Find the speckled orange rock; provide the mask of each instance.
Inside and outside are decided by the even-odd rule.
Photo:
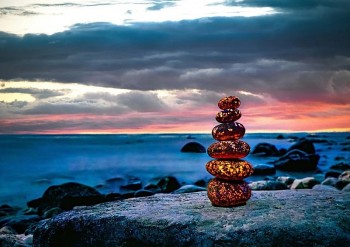
[[[244,136],[245,132],[245,128],[242,124],[237,122],[232,122],[234,123],[225,123],[215,126],[212,130],[212,134],[213,138],[219,141],[236,140],[240,139]]]
[[[206,170],[211,174],[216,177],[221,179],[232,180],[241,180],[252,175],[254,170],[252,166],[248,161],[242,160],[237,159],[235,160],[213,160],[209,161],[206,165]]]
[[[213,178],[208,184],[207,191],[209,199],[214,206],[220,206],[224,207],[237,206],[246,204],[246,201],[250,199],[251,195],[251,190],[246,182],[242,181],[234,181],[224,180],[217,178]]]
[[[240,140],[236,140],[234,141],[222,141],[216,142],[210,145],[207,150],[208,155],[213,158],[222,159],[238,159],[246,157],[249,154],[250,150],[250,146],[245,142]]]
[[[222,98],[218,103],[218,107],[223,110],[230,109],[234,109],[239,107],[241,103],[239,99],[235,96],[229,96]]]
[[[228,123],[233,122],[237,120],[241,117],[241,112],[237,109],[228,109],[221,111],[217,113],[216,117],[216,121],[220,123]]]

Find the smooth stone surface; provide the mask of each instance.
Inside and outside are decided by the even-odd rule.
[[[206,165],[206,170],[211,174],[216,177],[223,179],[232,180],[241,180],[252,175],[254,170],[252,166],[249,162],[242,160],[236,159],[238,160],[213,160],[209,161]]]
[[[307,178],[299,179],[295,179],[292,185],[291,184],[291,189],[312,189],[316,184],[320,184],[320,182],[313,177],[305,177]]]
[[[228,123],[236,121],[241,118],[241,112],[237,109],[226,109],[228,110],[224,110],[217,113],[216,117],[216,121],[220,123]]]
[[[287,152],[291,151],[292,150],[297,149],[305,152],[309,154],[315,154],[315,148],[313,142],[307,139],[302,138],[290,147],[288,148]]]
[[[318,162],[320,158],[320,156],[316,154],[308,154],[300,150],[292,150],[287,153],[275,161],[271,162],[275,165],[276,169],[287,171],[311,171],[316,170]]]
[[[219,108],[223,110],[230,109],[234,109],[239,107],[241,103],[240,99],[238,97],[234,96],[228,96],[219,100],[218,105]]]
[[[186,144],[182,147],[181,152],[185,152],[200,153],[205,153],[206,151],[205,147],[199,143],[197,142],[190,142]]]
[[[172,192],[174,194],[189,193],[202,191],[206,191],[206,188],[204,187],[193,185],[185,185],[176,190]]]
[[[219,141],[237,140],[242,138],[244,136],[245,132],[245,128],[242,124],[237,122],[232,122],[234,123],[226,123],[215,126],[212,130],[212,134],[213,138]]]
[[[222,159],[238,159],[246,157],[249,153],[250,151],[250,147],[246,142],[239,140],[235,140],[237,141],[224,141],[216,142],[210,145],[207,150],[208,155],[213,158]]]
[[[249,187],[253,190],[284,190],[288,189],[287,185],[284,184],[284,183],[276,181],[269,181],[262,180],[264,181],[256,181],[249,184]]]
[[[149,197],[137,198],[101,204],[89,207],[83,207],[64,213],[41,224],[34,234],[34,247],[73,246],[78,247],[151,246],[239,246],[289,246],[332,246],[347,247],[350,240],[350,196],[349,192],[303,190],[285,190],[283,191],[254,191],[251,198],[245,206],[231,208],[213,207],[207,197],[206,192],[178,194],[159,194]]]
[[[337,191],[339,190],[334,187],[326,185],[318,184],[317,184],[315,185],[314,185],[312,189],[314,190],[321,191],[326,191],[324,190],[331,191]]]
[[[272,156],[279,155],[279,152],[275,145],[268,143],[258,143],[254,148],[251,153],[257,155],[268,156]]]
[[[242,181],[232,181],[215,178],[208,182],[207,191],[209,200],[212,202],[213,206],[228,207],[244,205],[251,196],[251,190],[246,182]]]

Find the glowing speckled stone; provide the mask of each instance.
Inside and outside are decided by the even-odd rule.
[[[230,109],[234,109],[239,107],[241,103],[239,99],[235,96],[229,96],[221,99],[220,100],[218,103],[218,107],[223,110]]]
[[[233,122],[237,120],[241,117],[241,112],[237,109],[228,109],[221,111],[217,113],[216,117],[216,121],[220,123],[228,123]]]
[[[245,133],[245,127],[241,124],[237,122],[234,122],[230,123],[225,123],[218,125],[213,128],[212,133],[213,138],[219,141],[235,140],[239,139],[243,137]]]
[[[241,160],[238,159],[234,160],[215,160],[209,161],[206,165],[206,169],[209,173],[218,178],[229,180],[241,180],[252,175],[254,170],[250,163],[244,160]]]
[[[213,178],[208,184],[207,191],[209,199],[214,206],[220,206],[224,207],[237,206],[246,204],[246,201],[250,199],[251,195],[251,190],[246,182],[242,181],[234,181],[224,180],[217,178]]]
[[[238,159],[246,157],[249,154],[250,150],[250,146],[245,142],[240,140],[236,140],[234,141],[222,141],[216,142],[210,145],[207,150],[208,155],[213,158],[222,159]]]

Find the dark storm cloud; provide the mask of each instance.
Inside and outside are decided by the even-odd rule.
[[[239,90],[262,94],[273,93],[277,99],[291,100],[307,98],[338,103],[349,102],[346,95],[350,90],[349,80],[350,34],[350,9],[347,1],[244,1],[237,4],[248,6],[268,6],[278,8],[279,14],[254,17],[209,18],[187,21],[155,23],[135,23],[129,26],[118,26],[106,23],[77,24],[67,31],[50,35],[40,35],[28,34],[22,37],[16,36],[6,33],[0,33],[0,79],[8,80],[17,79],[74,82],[104,86],[141,90],[170,89],[181,89],[190,88],[221,92],[229,90]]]

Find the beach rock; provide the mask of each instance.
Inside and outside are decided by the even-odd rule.
[[[182,186],[178,189],[172,192],[174,194],[189,193],[202,191],[206,191],[206,188],[204,187],[202,187],[194,185],[186,185]]]
[[[276,147],[275,145],[267,143],[260,143],[258,144],[257,144],[251,153],[252,154],[266,156],[275,156],[279,154],[279,152]]]
[[[276,169],[288,171],[311,171],[316,169],[320,156],[316,154],[308,154],[302,151],[298,150],[292,150],[282,156],[277,160],[271,163],[275,165]]]
[[[314,144],[309,140],[304,138],[302,139],[301,139],[290,147],[291,148],[288,148],[287,152],[297,149],[306,152],[308,154],[315,154],[315,149]]]
[[[344,181],[345,182],[350,183],[350,170],[347,170],[342,173],[341,174],[338,178],[340,181]]]
[[[8,206],[10,205],[4,204],[0,206],[0,217],[8,215],[12,215],[16,214],[19,210],[19,208]]]
[[[128,175],[126,184],[121,186],[120,187],[121,190],[130,190],[134,191],[142,189],[142,182],[140,178],[133,176],[129,176]]]
[[[287,185],[286,185],[283,183],[277,181],[273,181],[267,180],[268,181],[263,180],[265,181],[256,181],[249,184],[249,187],[253,190],[284,190],[288,189]]]
[[[51,186],[46,190],[41,198],[30,201],[27,203],[28,207],[38,208],[40,214],[52,208],[59,207],[69,208],[70,209],[75,206],[87,205],[91,205],[102,202],[104,197],[96,190],[94,188],[78,183],[71,182],[59,185]]]
[[[8,226],[3,226],[5,227],[1,227],[0,230],[0,235],[7,234],[16,234],[16,232],[12,227]]]
[[[42,218],[37,215],[12,215],[14,216],[10,216],[2,217],[0,220],[0,227],[7,226],[11,227],[13,229],[18,233],[24,233],[27,228],[32,224],[37,222],[41,220],[41,219]]]
[[[108,201],[113,201],[120,200],[122,199],[122,195],[119,193],[110,193],[105,195],[105,200]]]
[[[325,174],[325,178],[332,177],[338,178],[341,174],[341,171],[335,170],[328,170]]]
[[[329,186],[336,187],[336,185],[339,180],[337,178],[329,177],[325,179],[321,184],[321,185],[325,185]]]
[[[350,192],[350,184],[348,184],[341,190],[345,192]]]
[[[295,179],[296,178],[285,176],[280,176],[276,178],[276,182],[279,182],[284,184],[289,188],[293,183]]]
[[[280,134],[275,138],[278,139],[285,139],[285,137],[281,134]]]
[[[336,187],[325,185],[319,184],[315,184],[317,185],[314,185],[312,189],[318,191],[338,191],[338,189],[334,188]]]
[[[155,194],[155,193],[149,190],[142,189],[140,190],[139,190],[134,193],[134,197],[140,197],[151,196]]]
[[[182,147],[181,152],[185,152],[200,153],[205,153],[206,151],[205,147],[199,143],[197,142],[190,142],[186,144]]]
[[[48,210],[43,213],[42,218],[47,219],[47,218],[51,218],[63,212],[63,209],[62,209],[58,207],[54,207],[56,208],[52,208]]]
[[[32,247],[33,245],[33,235],[27,235],[27,236],[23,234],[14,234],[8,233],[10,234],[0,234],[0,246],[3,247]]]
[[[226,109],[228,110],[224,110],[217,113],[216,117],[216,121],[220,123],[228,123],[236,121],[241,118],[241,112],[237,109]]]
[[[205,180],[205,179],[201,179],[197,181],[194,183],[194,185],[202,187],[206,187],[208,182],[208,181]]]
[[[149,183],[145,185],[144,188],[146,190],[152,191],[154,193],[160,193],[161,191],[160,187],[155,184]]]
[[[343,162],[336,164],[331,166],[329,169],[334,170],[339,170],[341,171],[350,170],[350,165]]]
[[[281,148],[281,150],[280,148],[278,152],[279,154],[277,155],[281,156],[285,155],[287,153],[287,149],[283,148]]]
[[[175,190],[179,189],[181,186],[179,182],[176,178],[172,176],[167,176],[169,177],[157,178],[153,179],[154,182],[155,180],[157,184],[156,185],[160,190],[160,192],[167,193],[173,192]]]
[[[224,141],[216,142],[210,145],[207,150],[208,155],[213,158],[220,159],[240,159],[245,157],[249,154],[250,150],[250,146],[245,142],[240,140],[236,140],[234,141]]]
[[[320,184],[319,180],[318,182],[314,177],[305,177],[307,178],[299,179],[295,179],[293,183],[290,188],[291,189],[312,189],[316,184]]]
[[[275,174],[276,172],[276,168],[274,166],[265,164],[259,164],[255,166],[254,167],[254,171],[253,175],[268,175]]]
[[[349,228],[350,222],[350,207],[350,193],[341,191],[289,190],[282,191],[255,191],[245,206],[230,208],[220,208],[212,207],[205,192],[178,194],[158,194],[154,196],[107,203],[72,210],[46,221],[39,225],[34,235],[34,247],[71,246],[79,247],[134,246],[277,246],[328,246],[347,247],[350,240]]]
[[[223,141],[236,140],[240,139],[244,136],[245,132],[245,127],[241,124],[237,122],[231,122],[233,123],[228,123],[222,124],[215,126],[212,130],[212,134],[213,138],[219,141]]]

